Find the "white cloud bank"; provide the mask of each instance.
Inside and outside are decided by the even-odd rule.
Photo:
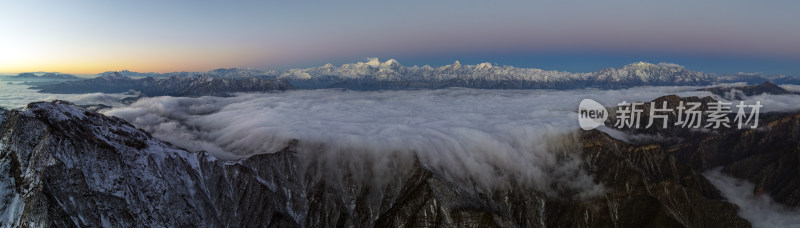
[[[721,173],[721,168],[717,168],[704,173],[704,175],[715,187],[721,191],[722,195],[732,203],[736,204],[739,208],[738,214],[743,218],[751,222],[754,228],[794,227],[800,227],[800,210],[796,209],[790,209],[773,201],[767,194],[763,194],[757,195],[753,194],[754,189],[754,185],[746,181],[733,178]]]
[[[76,94],[55,94],[39,93],[35,90],[29,89],[30,85],[16,84],[10,85],[5,81],[0,81],[0,107],[7,109],[11,109],[23,107],[32,102],[39,101],[66,100],[80,105],[89,104],[101,104],[118,107],[124,105],[118,102],[119,100],[126,97],[136,96],[135,94],[129,93],[118,93],[112,94],[98,93]]]
[[[427,167],[459,183],[468,183],[487,188],[498,187],[512,183],[533,186],[546,191],[556,188],[580,188],[583,194],[594,195],[603,190],[578,168],[580,147],[576,112],[578,104],[584,98],[594,99],[605,105],[614,105],[624,99],[628,101],[649,100],[664,95],[694,89],[694,87],[641,87],[624,90],[581,90],[563,91],[541,90],[496,90],[456,89],[401,91],[371,91],[311,90],[256,94],[243,94],[233,97],[202,97],[198,98],[162,97],[143,99],[129,106],[110,110],[106,114],[120,117],[164,140],[194,151],[205,150],[222,159],[236,159],[254,154],[275,152],[285,146],[288,140],[299,139],[301,155],[306,160],[332,172],[365,173],[385,173],[390,166],[400,164],[408,165],[407,158],[416,157]],[[709,95],[705,92],[681,92],[680,95]]]

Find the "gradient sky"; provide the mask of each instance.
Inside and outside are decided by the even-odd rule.
[[[12,1],[0,0],[0,73],[44,71],[84,74],[126,69],[143,72],[201,71],[225,67],[245,67],[263,69],[281,69],[360,61],[367,57],[395,58],[405,65],[443,65],[458,60],[469,64],[489,62],[505,65],[580,72],[594,71],[604,67],[616,67],[637,61],[674,62],[695,70],[718,73],[757,72],[800,75],[800,1],[681,0],[663,1],[619,0],[615,1],[579,0],[525,1],[372,1],[279,2],[259,1]]]

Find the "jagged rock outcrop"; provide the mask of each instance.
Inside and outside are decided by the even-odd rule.
[[[609,214],[609,223],[617,227],[749,227],[749,223],[736,215],[736,206],[724,201],[719,192],[696,170],[680,161],[672,154],[659,145],[655,144],[631,145],[610,137],[604,133],[594,130],[584,134],[584,156],[587,168],[603,185],[611,187],[603,205]]]
[[[8,112],[0,130],[0,163],[3,169],[0,181],[3,185],[2,192],[4,218],[8,218],[3,225],[16,226],[45,226],[50,227],[99,226],[103,225],[130,226],[136,224],[150,226],[185,225],[190,224],[199,216],[213,216],[212,211],[186,210],[193,208],[209,208],[209,201],[199,198],[202,189],[194,182],[198,176],[192,172],[197,164],[193,155],[153,138],[121,120],[86,111],[60,101],[52,103],[32,103],[24,110],[13,110]]]
[[[800,207],[800,162],[800,113],[777,113],[763,116],[759,128],[753,129],[719,131],[714,134],[706,133],[697,133],[689,135],[685,135],[682,143],[668,147],[669,151],[674,151],[679,158],[699,170],[706,170],[717,167],[723,167],[722,172],[737,178],[743,179],[755,184],[753,192],[757,194],[767,193],[776,201],[789,207]]]
[[[283,150],[235,161],[221,161],[203,152],[189,152],[154,138],[121,119],[87,111],[63,101],[30,103],[27,108],[0,112],[0,199],[1,222],[10,226],[197,226],[286,227],[377,226],[536,227],[617,227],[644,226],[667,227],[749,227],[748,223],[736,215],[736,208],[723,200],[703,176],[657,145],[628,145],[596,130],[583,133],[585,169],[608,189],[602,197],[582,199],[565,194],[557,196],[512,184],[508,188],[488,190],[449,181],[418,162],[383,179],[391,181],[381,186],[354,179],[326,179],[324,166],[308,166],[297,146],[298,141],[289,142]]]
[[[760,113],[758,128],[754,129],[744,124],[741,130],[734,121],[736,110],[726,116],[731,122],[729,127],[708,130],[701,130],[677,126],[670,126],[666,129],[659,128],[661,120],[657,120],[655,126],[650,128],[622,129],[631,134],[657,139],[647,142],[657,145],[697,171],[701,172],[723,166],[722,173],[754,183],[755,187],[751,190],[757,194],[767,193],[779,203],[792,207],[800,207],[800,179],[798,175],[800,163],[800,113]],[[667,107],[674,110],[680,101],[701,103],[700,111],[708,110],[707,104],[716,101],[710,97],[701,98],[695,97],[680,97],[673,95],[667,95],[653,100],[658,104],[662,101],[667,101]],[[743,87],[757,95],[764,91],[757,88],[774,88],[770,82],[759,86]],[[645,104],[642,116],[644,123],[648,118],[649,104]],[[674,123],[677,118],[676,113],[669,113],[669,123]],[[606,124],[614,123],[615,118],[611,118]],[[701,125],[708,123],[703,120]]]

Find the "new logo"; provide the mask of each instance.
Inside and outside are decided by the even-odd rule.
[[[589,99],[584,99],[579,103],[578,118],[580,127],[585,130],[591,130],[599,126],[604,125],[605,120],[608,118],[608,111],[599,103],[593,100]]]

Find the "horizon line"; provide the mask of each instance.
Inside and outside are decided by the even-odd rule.
[[[434,66],[430,64],[418,65],[417,64],[409,66],[404,65],[394,58],[389,58],[382,62],[379,57],[369,57],[361,59],[365,61],[352,62],[340,64],[333,64],[329,62],[321,65],[315,65],[304,67],[293,67],[282,70],[271,68],[245,67],[223,67],[215,68],[205,71],[193,71],[189,70],[156,72],[158,71],[139,71],[126,69],[114,70],[108,70],[97,73],[65,73],[58,71],[34,71],[12,72],[0,72],[0,74],[4,74],[45,73],[51,73],[75,75],[100,75],[111,72],[121,72],[125,71],[146,74],[159,74],[182,73],[205,73],[222,69],[232,69],[255,70],[267,72],[272,71],[281,72],[286,72],[291,70],[315,68],[324,66],[329,64],[338,67],[349,64],[355,64],[362,63],[366,64],[373,60],[377,61],[379,65],[393,60],[402,66],[407,68],[420,67],[426,67],[438,68],[457,64],[462,65],[460,60],[455,60],[454,63]],[[591,71],[573,71],[558,69],[551,69],[547,70],[536,67],[524,67],[507,64],[498,64],[487,61],[483,61],[475,64],[462,64],[468,66],[476,66],[482,64],[489,64],[493,67],[511,67],[523,69],[536,69],[546,71],[554,71],[570,73],[590,73],[599,71],[605,69],[618,69],[627,66],[640,63],[645,63],[659,66],[662,65],[673,65],[691,71],[714,75],[738,75],[742,74],[765,75],[777,75],[796,76],[792,74],[767,74],[763,72],[746,72],[728,73],[708,72],[697,70],[692,70],[683,65],[671,62],[660,62],[656,63],[648,61],[635,61],[631,63],[625,64],[619,67],[611,66],[604,67]]]

